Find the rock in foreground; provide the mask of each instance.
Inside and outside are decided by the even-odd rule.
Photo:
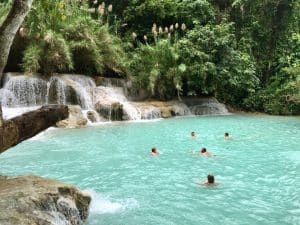
[[[91,201],[91,197],[72,186],[52,180],[30,175],[27,176],[11,177],[0,176],[0,225],[14,225],[18,224],[27,225],[82,225],[88,216],[89,205]]]

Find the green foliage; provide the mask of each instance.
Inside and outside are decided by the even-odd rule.
[[[271,77],[269,84],[263,89],[258,92],[245,101],[245,106],[249,109],[259,110],[264,111],[268,113],[274,114],[291,115],[300,115],[300,46],[300,33],[292,33],[290,37],[284,37],[285,42],[281,42],[281,46],[277,50],[277,56],[279,56],[276,65],[277,66],[275,75]]]
[[[162,100],[170,99],[177,93],[181,92],[182,82],[182,76],[186,69],[186,66],[178,62],[179,56],[179,51],[177,45],[172,43],[170,39],[159,39],[153,45],[139,43],[139,47],[136,49],[132,55],[132,58],[130,66],[132,78],[141,88],[147,88],[155,96]]]
[[[169,99],[182,95],[215,96],[221,101],[240,108],[262,111],[273,114],[299,114],[299,104],[300,86],[299,82],[300,40],[300,0],[294,0],[166,0],[134,0],[130,1],[108,0],[103,1],[53,0],[36,0],[31,11],[19,33],[21,38],[16,38],[19,48],[13,50],[23,56],[22,67],[27,72],[41,72],[47,74],[58,72],[73,72],[91,74],[127,75],[139,88],[145,88],[152,92],[154,97],[161,99]],[[12,0],[0,1],[0,25],[6,15]],[[181,23],[185,23],[187,30],[180,30]],[[138,35],[132,44],[132,32]],[[158,24],[154,31],[150,29],[154,23]],[[10,57],[13,62],[20,57]],[[176,23],[180,24],[178,29],[174,29]],[[111,10],[107,10],[111,3]]]
[[[254,92],[259,81],[255,75],[255,65],[250,55],[246,52],[240,52],[237,48],[234,34],[232,24],[222,24],[218,25],[205,25],[207,26],[196,25],[194,29],[188,32],[187,36],[182,40],[180,41],[182,52],[182,57],[187,67],[188,89],[196,91],[197,94],[211,95],[215,95],[220,99],[231,104],[237,105],[246,97],[251,93]]]
[[[140,1],[131,1],[130,5],[125,9],[124,14],[125,20],[127,24],[129,24],[131,31],[135,31],[139,34],[147,34],[149,28],[154,23],[158,24],[164,27],[165,26],[174,23],[179,22],[177,16],[178,9],[180,5],[178,0],[162,0]]]
[[[8,0],[3,2],[1,0],[0,3],[0,25],[2,24],[7,15],[10,8],[12,4],[12,0]]]
[[[90,74],[99,74],[108,71],[112,71],[120,73],[124,72],[124,54],[120,42],[117,37],[110,34],[107,26],[102,20],[98,21],[92,18],[87,5],[78,3],[78,1],[72,0],[68,1],[56,0],[49,1],[45,0],[35,1],[32,9],[25,22],[24,27],[26,34],[24,34],[28,44],[24,53],[22,66],[25,71],[29,72],[41,72],[45,74],[51,74],[57,72],[76,72]],[[33,55],[34,51],[40,55],[38,62],[35,58],[38,56]],[[36,62],[31,64],[30,62]]]
[[[42,50],[41,46],[35,45],[28,45],[25,51],[24,50],[23,64],[22,64],[24,71],[26,71],[28,73],[32,73],[40,70],[40,59]]]

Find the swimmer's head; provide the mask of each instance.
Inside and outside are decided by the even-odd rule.
[[[224,137],[229,137],[229,133],[227,131],[224,135]]]
[[[194,131],[192,131],[191,134],[192,138],[193,137],[196,135]]]
[[[207,183],[212,184],[214,183],[214,176],[209,174],[207,177]]]
[[[151,151],[153,152],[151,153],[157,153],[157,151],[156,147],[152,147]]]
[[[201,153],[206,153],[207,151],[207,149],[206,148],[202,148],[201,151]]]

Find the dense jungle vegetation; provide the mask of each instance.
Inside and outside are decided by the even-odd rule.
[[[39,72],[48,75],[55,73],[67,73],[71,72],[92,75],[101,75],[117,77],[126,77],[132,80],[135,87],[147,89],[152,96],[162,100],[183,96],[214,96],[221,101],[236,108],[285,115],[300,114],[300,0],[121,0],[90,1],[86,0],[36,0],[29,14],[15,39],[5,71],[23,71],[27,73]],[[6,15],[12,0],[0,0],[0,24]]]

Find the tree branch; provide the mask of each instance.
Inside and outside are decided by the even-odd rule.
[[[10,49],[13,42],[15,36],[23,21],[25,17],[28,13],[32,5],[33,0],[14,0],[13,5],[8,15],[3,23],[0,28],[0,83],[1,83],[3,71],[6,65]]]

